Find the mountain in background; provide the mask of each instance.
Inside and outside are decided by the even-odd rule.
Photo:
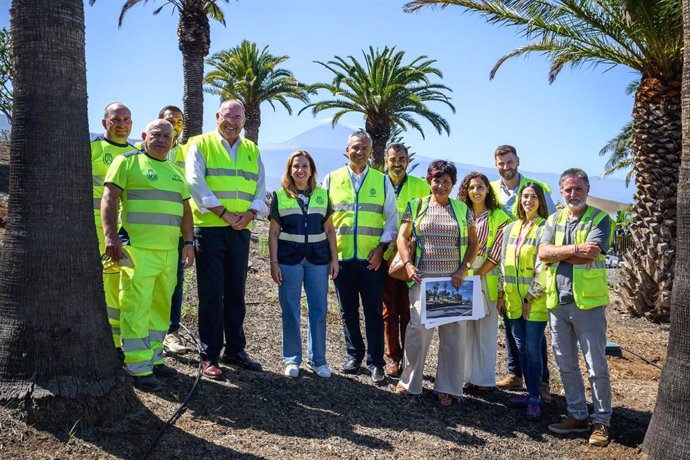
[[[344,155],[348,136],[353,130],[337,123],[333,128],[329,123],[320,125],[284,142],[261,144],[260,149],[266,173],[267,190],[271,191],[278,187],[286,166],[287,157],[296,150],[306,150],[313,156],[317,167],[319,183],[327,173],[348,164]],[[624,179],[602,178],[588,170],[590,177],[590,195],[628,204],[633,202],[634,187],[626,188]],[[560,201],[558,182],[561,171],[551,173],[520,170],[524,176],[547,183],[551,187],[554,202]],[[458,182],[471,171],[478,171],[486,175],[491,181],[499,178],[494,167],[477,166],[471,163],[454,162],[458,172]],[[411,174],[424,177],[429,164],[436,159],[417,153],[413,161],[420,164]],[[420,152],[420,148],[414,147],[414,151]]]

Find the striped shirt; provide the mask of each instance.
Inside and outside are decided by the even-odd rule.
[[[478,256],[488,258],[488,260],[497,265],[500,263],[501,255],[501,243],[503,240],[503,231],[508,222],[505,222],[500,225],[497,230],[493,245],[489,254],[487,254],[487,244],[489,229],[489,211],[487,210],[477,216],[474,217],[474,223],[478,238],[479,248]],[[469,208],[471,213],[473,214],[471,208]]]
[[[449,277],[460,268],[460,254],[458,246],[458,240],[460,233],[460,229],[452,211],[450,202],[444,206],[430,202],[428,207],[416,230],[422,252],[419,268],[419,273],[422,278],[443,277]],[[403,216],[402,221],[411,221],[411,211],[409,205]],[[467,222],[470,227],[474,225],[472,215],[468,211]]]

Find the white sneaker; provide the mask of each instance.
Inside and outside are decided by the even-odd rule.
[[[185,353],[190,350],[184,343],[183,339],[179,336],[179,330],[171,333],[166,334],[163,343],[164,347],[167,351],[172,353],[181,354]]]
[[[308,363],[308,367],[321,378],[330,378],[331,376],[331,371],[327,364],[322,365],[318,367]]]
[[[296,364],[289,364],[285,367],[284,374],[284,375],[293,379],[298,377],[299,373],[299,366]]]

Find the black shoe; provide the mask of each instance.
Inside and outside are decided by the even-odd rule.
[[[249,356],[246,352],[242,351],[234,355],[225,354],[221,356],[220,361],[227,364],[236,365],[248,370],[257,371],[262,371],[262,367],[261,363],[249,357]]]
[[[371,379],[372,383],[378,386],[386,384],[386,377],[384,372],[384,368],[380,366],[376,366],[371,369]]]
[[[165,378],[170,378],[174,377],[178,374],[177,370],[171,367],[164,364],[158,364],[153,366],[153,373],[156,377]]]
[[[347,362],[339,369],[344,374],[356,374],[359,372],[361,364],[361,360],[357,360],[353,358],[349,358]]]
[[[154,392],[158,391],[162,389],[162,385],[160,381],[156,377],[152,375],[148,375],[144,376],[134,376],[133,379],[134,385],[138,388],[143,391],[150,392]]]

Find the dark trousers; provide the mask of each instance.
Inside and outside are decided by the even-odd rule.
[[[390,361],[400,362],[403,357],[403,353],[405,337],[405,332],[410,319],[410,312],[409,289],[405,282],[392,278],[386,274],[385,277],[383,295],[383,308],[384,338],[386,350],[386,356]]]
[[[366,355],[366,365],[384,366],[384,346],[382,308],[382,299],[384,278],[386,272],[384,263],[377,271],[367,270],[368,261],[351,260],[340,262],[340,271],[334,282],[340,306],[347,352],[348,356],[359,361],[363,360],[365,356],[365,345],[361,333],[359,312],[360,296],[364,313],[367,342]]]
[[[231,355],[244,351],[246,340],[243,328],[243,323],[246,309],[244,300],[249,250],[250,230],[237,231],[229,227],[196,227],[195,232],[196,242],[196,261],[199,307],[199,333],[203,350],[202,358],[217,362],[223,345],[223,339],[225,335],[225,354]]]
[[[180,329],[181,310],[183,295],[184,273],[184,262],[181,260],[182,250],[184,246],[184,239],[181,237],[178,244],[178,255],[177,278],[177,283],[171,299],[171,306],[170,323],[168,333],[172,333]]]
[[[508,316],[504,313],[503,318],[507,358],[508,372],[522,378],[523,376],[523,371],[520,364],[519,354],[515,340],[509,322]],[[543,367],[541,377],[543,382],[548,382],[550,376],[548,366],[548,360],[546,339],[544,336],[541,342],[542,360]]]

